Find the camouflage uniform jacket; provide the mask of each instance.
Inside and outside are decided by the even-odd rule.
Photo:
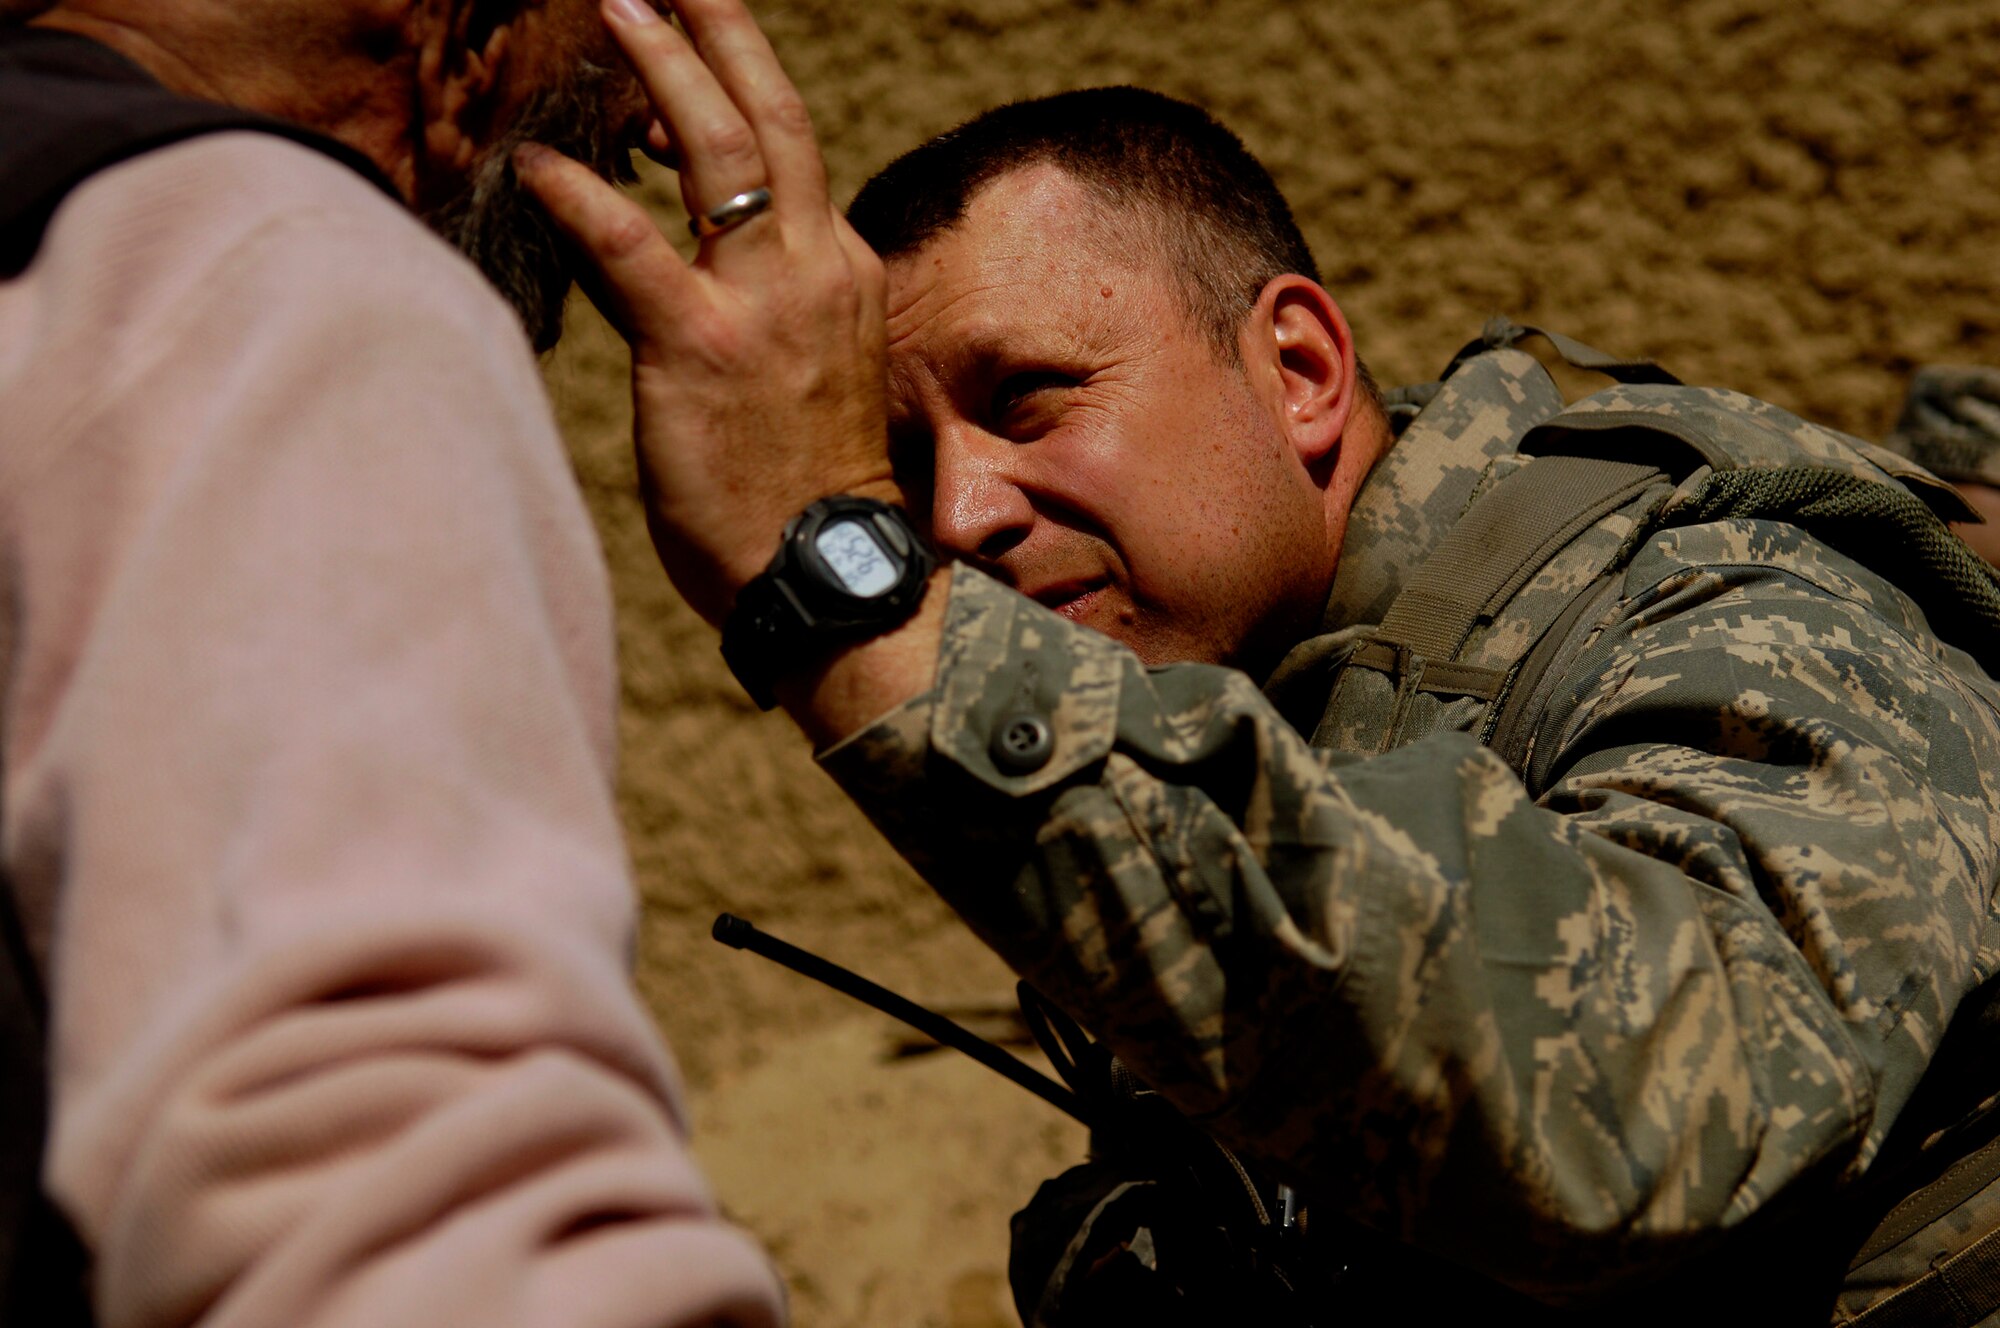
[[[1324,1204],[1554,1302],[1596,1296],[1707,1254],[1714,1234],[1849,1186],[1876,1162],[1962,1001],[1994,973],[2000,692],[1966,655],[1940,642],[1902,592],[1792,525],[1739,520],[1653,529],[1665,485],[1600,520],[1578,542],[1623,562],[1622,580],[1581,650],[1561,671],[1537,732],[1551,780],[1536,791],[1471,735],[1447,730],[1376,756],[1339,750],[1344,735],[1289,699],[1282,711],[1240,672],[1199,665],[1147,669],[1125,650],[965,568],[954,571],[935,687],[823,754],[823,765],[986,941],[1181,1108]],[[1473,358],[1413,422],[1358,495],[1326,618],[1332,647],[1364,635],[1484,482],[1512,465],[1524,431],[1563,409],[1553,381],[1528,355],[1507,349]],[[1894,1251],[1846,1281],[1844,1315],[1909,1279]],[[1046,753],[1008,751],[998,738],[1022,715],[1041,717],[1054,741]],[[1710,392],[1710,405],[1809,427],[1748,397]],[[1485,631],[1492,652],[1514,651],[1503,620]],[[1964,1236],[1930,1231],[1921,1260]]]

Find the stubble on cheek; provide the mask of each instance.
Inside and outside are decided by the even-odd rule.
[[[1193,501],[1180,553],[1179,575],[1161,592],[1170,599],[1156,608],[1165,629],[1154,633],[1158,649],[1182,659],[1239,668],[1259,679],[1291,647],[1317,630],[1331,578],[1316,494],[1292,460],[1283,434],[1253,401],[1233,400],[1222,410],[1222,426],[1212,440],[1212,489]],[[1142,610],[1151,608],[1142,592],[1136,599]]]

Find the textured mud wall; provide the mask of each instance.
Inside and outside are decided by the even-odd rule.
[[[1494,312],[1539,321],[1610,349],[1656,355],[1687,378],[1737,387],[1865,435],[1888,426],[1910,366],[1935,360],[2000,363],[2000,3],[1959,0],[1751,3],[1746,0],[1353,3],[995,0],[791,0],[762,7],[767,27],[816,114],[841,199],[890,156],[994,102],[1081,86],[1134,81],[1201,102],[1240,132],[1280,178],[1377,373],[1387,382],[1430,376]],[[728,1206],[769,1241],[791,1279],[801,1325],[1004,1324],[1005,1215],[1081,1148],[1076,1133],[1033,1099],[943,1056],[893,1058],[887,1022],[705,937],[715,911],[734,909],[921,998],[962,1005],[1004,1001],[1010,981],[839,799],[783,719],[756,715],[720,666],[712,635],[678,604],[654,564],[632,495],[622,357],[585,309],[549,375],[614,568],[625,673],[623,808],[647,910],[640,978],[689,1075],[702,1153]],[[678,226],[670,188],[654,181],[662,216]]]

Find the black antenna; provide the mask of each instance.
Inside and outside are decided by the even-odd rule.
[[[726,912],[717,916],[712,931],[713,939],[737,949],[747,949],[906,1023],[943,1045],[962,1052],[1088,1126],[1093,1125],[1077,1095],[1005,1051],[950,1020],[837,965],[765,933],[746,920]]]

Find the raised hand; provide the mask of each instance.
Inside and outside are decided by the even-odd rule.
[[[636,448],[649,525],[666,571],[689,603],[712,624],[725,617],[741,585],[764,568],[788,519],[819,497],[843,491],[899,501],[888,458],[884,417],[884,282],[881,264],[830,203],[823,163],[804,103],[740,0],[672,0],[685,36],[644,0],[604,0],[604,18],[638,74],[657,115],[651,146],[677,160],[683,199],[703,238],[695,261],[684,261],[642,208],[581,165],[543,147],[526,147],[515,155],[520,176],[596,267],[591,295],[632,347]]]

